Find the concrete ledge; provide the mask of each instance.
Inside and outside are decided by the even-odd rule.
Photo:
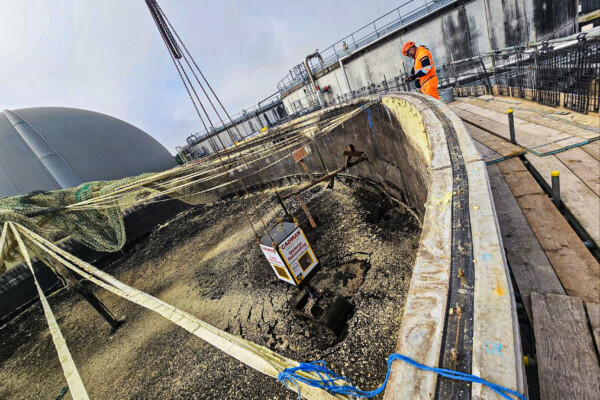
[[[508,271],[485,165],[459,118],[444,104],[438,101],[432,102],[449,118],[457,136],[468,173],[469,203],[475,270],[472,363],[472,373],[498,384],[525,393],[525,387],[520,340],[513,292]],[[419,251],[404,313],[396,351],[427,365],[438,366],[440,358],[440,345],[443,334],[451,256],[450,243],[452,239],[450,222],[452,190],[452,174],[449,168],[441,168],[448,158],[448,149],[445,137],[440,132],[439,119],[425,110],[420,113],[427,128],[432,155],[447,154],[443,162],[431,163],[431,181],[428,191],[427,204]],[[436,374],[421,371],[402,363],[396,363],[384,399],[436,399]],[[485,386],[474,384],[472,390],[472,399],[492,399],[495,394]],[[414,115],[404,112],[399,117],[406,119],[416,119]],[[386,106],[391,102],[384,97],[383,102]]]
[[[475,265],[475,298],[473,346],[473,374],[481,376],[485,379],[520,392],[526,392],[526,386],[520,335],[514,293],[506,260],[498,221],[486,166],[475,147],[471,138],[459,117],[444,103],[438,105],[452,122],[457,134],[467,167],[470,199],[470,210],[473,238],[473,253]],[[474,384],[472,394],[474,399],[486,399],[496,395],[489,389],[479,384]]]

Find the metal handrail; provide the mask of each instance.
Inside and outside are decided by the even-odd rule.
[[[367,24],[338,41],[324,50],[319,52],[323,58],[323,62],[316,65],[311,65],[311,70],[314,74],[338,62],[339,59],[387,34],[400,28],[446,5],[458,1],[456,0],[409,0],[398,7]],[[279,91],[282,93],[304,80],[295,78],[288,74],[277,85]],[[424,5],[413,9],[403,14],[400,9],[415,3],[420,3]],[[398,17],[386,23],[378,28],[377,23],[397,12]]]
[[[275,104],[281,102],[281,99],[278,93],[275,94],[273,99],[267,103],[259,105],[261,103],[263,103],[270,98],[268,98],[249,108],[241,111],[231,116],[231,121],[226,123],[225,125],[220,124],[215,126],[207,131],[205,130],[188,135],[188,139],[193,138],[192,144],[186,138],[187,144],[182,147],[184,149],[192,147],[197,143],[201,141],[208,136],[216,132],[219,132],[227,128],[229,128],[243,121],[247,116],[251,116],[264,110],[271,108]]]

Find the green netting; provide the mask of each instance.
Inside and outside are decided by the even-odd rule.
[[[130,207],[147,202],[165,201],[169,198],[177,198],[189,204],[198,204],[212,202],[220,197],[210,193],[212,190],[227,186],[230,182],[232,169],[239,167],[236,161],[222,167],[215,159],[209,159],[201,164],[190,164],[160,173],[135,176],[113,181],[98,181],[86,183],[74,188],[54,191],[36,191],[23,195],[5,198],[0,198],[0,232],[5,222],[12,221],[20,224],[49,240],[57,241],[68,237],[94,250],[105,252],[114,252],[120,250],[126,242],[126,236],[123,215]],[[0,262],[0,274],[5,268],[3,261],[9,263],[17,258],[16,245],[7,239]]]
[[[70,189],[49,192],[43,191],[37,191],[24,195],[0,199],[0,222],[11,221],[18,222],[44,237],[54,240],[60,239],[69,235],[75,240],[93,249],[100,251],[115,251],[121,248],[125,241],[125,234],[122,213],[117,203],[113,206],[100,209],[76,210],[70,210],[67,206],[92,198],[94,192],[99,192],[112,182],[92,182]]]
[[[164,201],[169,198],[176,198],[189,204],[207,204],[234,192],[242,194],[242,179],[260,183],[260,170],[277,167],[277,163],[290,155],[291,149],[314,140],[318,136],[327,133],[362,110],[359,108],[328,118],[322,114],[307,116],[281,127],[278,132],[254,137],[235,149],[223,150],[197,163],[193,162],[161,173],[145,174],[113,181],[98,181],[85,183],[75,188],[53,191],[37,191],[22,195],[0,199],[0,232],[5,222],[12,221],[21,224],[44,238],[55,242],[66,238],[70,238],[94,250],[105,252],[115,252],[122,248],[126,240],[123,213],[131,207],[148,202]],[[0,244],[0,274],[10,262],[18,259],[16,246],[9,234],[5,234],[6,242]],[[249,156],[251,162],[241,161]]]

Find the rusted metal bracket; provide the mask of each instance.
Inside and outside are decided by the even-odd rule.
[[[314,178],[310,171],[308,166],[304,160],[304,158],[308,156],[309,153],[310,155],[310,149],[308,146],[304,146],[293,152],[292,156],[293,155],[295,162],[301,164],[301,165],[307,174],[309,178],[310,181],[313,182]]]
[[[294,160],[302,165],[303,168],[309,177],[310,183],[294,191],[281,195],[281,201],[292,197],[296,197],[308,218],[308,219],[314,229],[317,225],[308,208],[300,196],[300,193],[322,182],[329,181],[328,188],[332,189],[334,185],[334,180],[336,175],[355,165],[368,160],[368,157],[361,151],[356,151],[353,145],[349,144],[347,149],[343,154],[346,158],[343,166],[336,170],[319,178],[315,178],[311,173],[304,159],[310,152],[309,148],[305,146],[297,150],[293,154]],[[357,157],[357,159],[353,161],[351,157]]]
[[[310,212],[307,206],[300,196],[299,195],[295,195],[296,198],[300,204],[308,218],[309,221],[312,227],[316,229],[317,225]]]
[[[361,151],[356,151],[353,145],[354,144],[349,144],[349,145],[346,151],[344,151],[343,155],[346,156],[345,164],[344,164],[347,169],[349,163],[351,159],[351,157],[360,157],[365,153]]]

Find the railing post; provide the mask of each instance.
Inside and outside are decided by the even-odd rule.
[[[509,109],[508,112],[508,117],[510,136],[510,142],[516,145],[517,144],[516,139],[516,137],[514,123],[513,109]]]
[[[556,207],[560,209],[560,200],[561,202],[560,193],[560,174],[558,170],[555,170],[551,172],[552,194],[552,200]]]

